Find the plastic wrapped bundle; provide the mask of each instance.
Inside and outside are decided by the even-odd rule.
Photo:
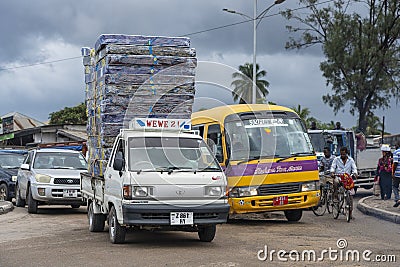
[[[185,118],[190,118],[195,94],[194,79],[197,62],[195,49],[190,47],[190,39],[183,37],[165,37],[126,35],[100,35],[93,48],[82,48],[82,52],[86,87],[86,101],[88,117],[87,131],[89,136],[89,173],[102,176],[113,145],[114,139],[121,129],[128,126],[130,121],[136,117]]]

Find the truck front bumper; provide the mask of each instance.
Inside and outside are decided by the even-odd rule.
[[[122,204],[123,220],[123,224],[130,226],[155,226],[170,225],[170,212],[193,212],[193,225],[205,225],[226,223],[230,207],[227,203],[224,204],[209,204],[184,207],[175,206],[164,204],[146,205]]]

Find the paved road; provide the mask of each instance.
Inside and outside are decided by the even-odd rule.
[[[113,245],[108,241],[108,232],[98,233],[90,233],[87,228],[85,208],[75,209],[59,207],[41,208],[39,214],[29,215],[25,208],[16,208],[11,212],[0,216],[0,266],[10,267],[17,266],[247,266],[358,266],[398,266],[400,259],[400,227],[396,224],[365,215],[355,209],[355,220],[347,224],[343,215],[336,221],[328,214],[318,218],[310,211],[306,212],[299,223],[288,223],[280,213],[271,220],[260,217],[256,220],[252,219],[237,219],[228,224],[218,226],[216,239],[211,243],[198,242],[197,233],[167,232],[132,232],[127,235],[127,244]],[[300,255],[306,251],[315,250],[317,259],[323,250],[331,249],[339,251],[323,254],[323,262],[293,261],[296,251]],[[396,256],[397,263],[387,263],[367,262],[362,259],[362,253],[368,250],[372,251],[368,258],[375,259],[375,255],[385,255],[387,259],[392,255]],[[275,251],[273,255],[273,262],[269,256],[264,262],[258,259],[257,252],[264,249],[266,245],[269,253],[273,250],[285,250],[286,254],[280,255],[289,262],[280,261]],[[359,262],[345,260],[345,254],[351,251],[357,250],[361,258]],[[337,245],[337,239],[343,239],[342,243],[347,242],[347,248],[339,249]],[[342,252],[343,260],[333,260],[335,255],[340,256]],[[259,253],[260,258],[266,257],[264,253]],[[358,198],[366,195],[358,194]]]

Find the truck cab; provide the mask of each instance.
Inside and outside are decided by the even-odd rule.
[[[354,131],[346,130],[308,130],[308,134],[310,138],[311,142],[316,153],[318,162],[322,159],[323,155],[323,151],[324,147],[328,147],[334,156],[340,156],[340,147],[347,147],[349,152],[349,156],[353,158],[356,164],[358,172],[358,177],[355,181],[355,190],[360,187],[367,189],[371,189],[373,185],[375,173],[375,163],[367,165],[363,161],[361,150],[366,149],[360,144],[361,138],[359,141]]]
[[[111,243],[124,243],[127,228],[150,230],[175,230],[197,232],[201,241],[211,242],[214,238],[217,224],[226,223],[229,210],[226,194],[227,180],[221,168],[209,148],[200,136],[193,133],[186,133],[174,128],[174,124],[181,125],[178,121],[163,119],[136,119],[134,129],[125,129],[117,136],[103,177],[91,175],[87,173],[82,173],[82,194],[88,205],[89,231],[103,231],[107,216]]]

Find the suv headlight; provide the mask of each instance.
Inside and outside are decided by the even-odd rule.
[[[230,197],[240,197],[257,196],[258,194],[257,187],[255,186],[252,186],[248,187],[235,187],[231,189],[229,193]]]
[[[47,175],[41,174],[36,174],[35,176],[35,180],[39,183],[50,183],[51,177]]]
[[[209,186],[205,187],[205,195],[208,196],[222,196],[223,192],[223,189],[219,186]]]
[[[319,189],[319,181],[314,181],[310,182],[307,182],[302,184],[302,190],[301,190],[302,192],[309,191],[314,191]]]

